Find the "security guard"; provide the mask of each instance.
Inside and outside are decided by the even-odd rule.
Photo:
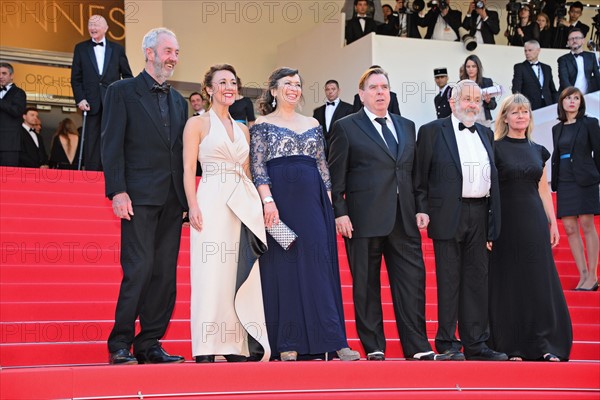
[[[434,100],[438,119],[447,117],[451,115],[451,110],[449,104],[449,99],[451,95],[452,87],[448,85],[448,79],[447,68],[438,68],[434,70],[434,76],[436,84],[439,89],[439,93],[435,96]]]

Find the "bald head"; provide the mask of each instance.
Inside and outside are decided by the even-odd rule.
[[[88,30],[92,39],[97,42],[103,40],[108,29],[108,25],[106,19],[99,15],[92,15],[88,22]]]

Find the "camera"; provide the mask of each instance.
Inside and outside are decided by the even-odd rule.
[[[509,3],[506,4],[506,11],[507,11],[509,15],[514,15],[518,17],[518,14],[520,10],[522,5],[518,2],[515,0],[509,0]]]
[[[449,6],[446,0],[433,0],[428,3],[427,4],[428,7],[432,8],[436,8],[436,7],[442,10],[446,9]]]
[[[418,13],[424,9],[425,7],[425,5],[424,0],[414,0],[412,3],[412,10],[414,13]]]
[[[468,51],[474,51],[477,47],[477,42],[476,38],[470,35],[468,30],[462,27],[459,27],[459,37],[460,37],[465,49]]]
[[[481,0],[480,0],[475,3],[475,7],[478,9],[484,9],[485,7],[485,3]]]
[[[566,3],[564,0],[559,0],[555,11],[555,15],[558,21],[565,18],[567,14]]]

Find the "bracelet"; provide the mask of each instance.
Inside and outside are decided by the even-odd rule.
[[[269,203],[273,203],[274,201],[273,197],[271,196],[266,196],[262,201],[263,205],[265,205]]]

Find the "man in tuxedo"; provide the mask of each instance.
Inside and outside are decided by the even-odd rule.
[[[434,70],[434,76],[435,82],[439,90],[438,94],[434,97],[434,102],[436,109],[436,114],[438,119],[448,117],[451,113],[450,105],[449,104],[449,100],[452,88],[448,83],[448,79],[447,68],[439,68]]]
[[[12,65],[4,62],[0,62],[0,166],[18,166],[19,162],[19,154],[21,143],[21,131],[22,117],[26,108],[26,93],[13,83],[14,75],[14,69]]]
[[[165,333],[171,317],[176,298],[176,272],[182,225],[182,213],[187,207],[183,186],[182,134],[187,118],[187,105],[185,99],[165,81],[172,76],[178,60],[179,46],[174,33],[165,28],[156,28],[147,33],[142,42],[146,60],[145,68],[137,77],[116,82],[108,87],[102,121],[101,146],[107,197],[112,200],[112,207],[116,216],[121,219],[121,263],[123,274],[115,316],[115,323],[108,339],[109,360],[111,364],[159,363],[184,362],[183,356],[170,356],[162,348],[159,341]],[[135,320],[139,316],[141,331],[135,336]],[[135,357],[129,352],[132,345]]]
[[[205,102],[202,96],[199,92],[192,92],[188,98],[189,100],[192,108],[194,112],[193,112],[192,116],[198,116],[203,114],[206,112],[205,107]]]
[[[330,134],[333,124],[338,120],[354,112],[351,104],[344,102],[339,98],[340,93],[339,84],[336,80],[331,79],[327,81],[324,88],[326,99],[325,104],[315,109],[312,116],[317,120],[322,127],[326,141],[326,152],[328,154],[330,138]]]
[[[377,25],[373,19],[367,15],[368,3],[366,0],[355,0],[354,4],[355,6],[356,15],[346,21],[345,34],[346,44],[349,44],[372,32],[376,32]]]
[[[524,45],[525,61],[514,65],[514,71],[512,83],[512,92],[522,94],[529,99],[532,109],[535,110],[556,103],[558,98],[558,94],[553,81],[552,69],[549,65],[539,62],[538,58],[540,53],[540,44],[535,40],[529,40]]]
[[[463,21],[462,27],[469,31],[470,35],[475,37],[478,43],[495,44],[495,40],[494,35],[498,34],[500,30],[499,19],[498,12],[489,10],[486,7],[486,0],[475,1],[475,0],[470,3],[468,12]],[[482,4],[482,8],[478,6]]]
[[[436,4],[433,4],[429,11],[424,16],[420,13],[419,18],[418,26],[427,27],[425,39],[430,39],[452,41],[458,41],[460,37],[459,34],[459,29],[461,25],[462,14],[460,11],[451,9],[449,0],[447,0],[444,4],[440,4],[439,0]]]
[[[590,28],[589,26],[579,21],[579,19],[583,12],[583,4],[577,0],[570,5],[568,13],[568,20],[565,18],[556,22],[557,28],[557,35],[555,39],[554,47],[562,49],[569,47],[568,37],[571,31],[576,28],[580,30],[585,40]]]
[[[21,148],[19,154],[19,166],[29,168],[48,168],[48,158],[43,139],[36,130],[36,126],[39,122],[38,113],[37,109],[32,107],[28,107],[22,116],[23,122],[21,132]]]
[[[568,44],[570,48],[570,52],[558,58],[559,92],[570,86],[574,86],[578,88],[585,94],[600,90],[600,73],[596,56],[594,52],[584,52],[583,47],[585,38],[582,32],[577,28],[573,28],[568,36]]]
[[[433,352],[427,339],[425,323],[425,270],[421,247],[421,236],[415,220],[416,211],[412,177],[415,149],[415,126],[413,122],[387,111],[390,95],[388,74],[380,68],[372,68],[363,73],[359,83],[359,94],[365,106],[362,110],[339,120],[333,128],[329,158],[333,201],[337,232],[344,237],[353,283],[353,296],[358,334],[369,360],[380,361],[385,359],[385,340],[381,304],[380,269],[383,256],[387,266],[398,330],[405,358],[431,360],[448,358]]]
[[[83,139],[83,159],[86,170],[102,170],[100,150],[100,132],[105,93],[110,84],[122,78],[129,78],[133,76],[123,47],[116,43],[106,40],[106,33],[109,27],[106,21],[101,15],[92,15],[88,22],[88,29],[91,39],[80,43],[75,46],[73,54],[73,61],[71,73],[71,84],[76,103],[80,110],[87,112],[85,135]]]
[[[383,24],[380,24],[377,28],[377,33],[383,35],[416,38],[421,38],[417,25],[418,16],[414,14],[410,10],[406,8],[404,0],[397,0],[394,8],[387,4],[383,6],[383,12],[386,17]]]
[[[489,338],[488,307],[488,251],[499,232],[500,217],[498,176],[494,162],[493,143],[493,133],[490,129],[475,123],[482,104],[481,90],[475,81],[463,80],[454,87],[450,101],[452,112],[450,117],[433,121],[420,127],[417,144],[417,167],[415,176],[417,209],[417,224],[422,228],[427,227],[434,246],[438,295],[438,329],[435,342],[437,351],[457,360],[491,360],[500,361],[509,359],[506,354],[496,352],[487,347],[486,342]],[[461,342],[455,335],[457,320]]]

